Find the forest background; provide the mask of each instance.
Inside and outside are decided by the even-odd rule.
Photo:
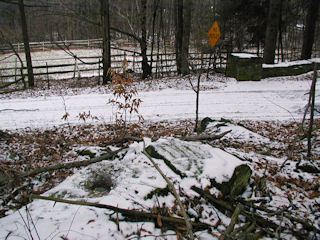
[[[255,52],[264,58],[265,63],[272,63],[276,60],[281,61],[312,58],[319,56],[319,26],[318,22],[319,0],[252,0],[248,1],[196,0],[138,0],[134,1],[120,0],[112,2],[108,0],[86,0],[82,1],[60,0],[21,0],[17,1],[5,0],[0,0],[0,43],[4,44],[9,43],[25,42],[21,13],[23,9],[27,18],[26,22],[28,39],[33,42],[84,39],[93,39],[102,38],[104,73],[104,83],[108,82],[107,70],[110,66],[110,59],[106,54],[110,54],[110,44],[114,44],[119,40],[138,43],[141,48],[143,78],[149,76],[152,70],[152,60],[145,57],[147,50],[152,51],[156,48],[170,47],[175,50],[178,74],[189,74],[188,54],[190,46],[203,52],[218,52],[224,50],[231,52]],[[221,37],[214,49],[210,47],[207,37],[207,33],[214,21],[218,21],[221,33]],[[28,84],[32,86],[32,82]]]

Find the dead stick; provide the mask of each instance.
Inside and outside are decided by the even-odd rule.
[[[278,230],[279,225],[255,213],[250,212],[243,209],[241,212],[242,214],[250,219],[254,222],[256,222],[256,225],[261,227],[263,231],[266,231],[266,230],[262,228],[269,227],[276,231],[277,228]],[[233,212],[234,208],[232,204],[216,198],[210,194],[206,192],[200,188],[193,186],[191,189],[193,190],[205,198],[206,198],[212,203],[229,211]],[[298,231],[291,230],[291,231],[293,235],[298,237],[298,239],[303,238],[303,235]],[[270,235],[274,233],[267,231]]]
[[[95,163],[112,158],[117,153],[108,153],[101,156],[95,158],[82,161],[77,161],[63,164],[59,164],[40,168],[26,172],[19,174],[20,177],[27,177],[34,176],[40,173],[56,170],[63,169],[68,169],[77,167],[86,166]]]
[[[171,182],[165,175],[159,167],[154,161],[150,155],[145,151],[145,149],[144,147],[143,153],[152,163],[157,170],[165,180],[167,183],[170,190],[176,199],[177,201],[184,218],[187,229],[189,236],[190,239],[192,240],[194,239],[194,235],[192,230],[192,226],[190,223],[190,221],[185,209],[182,203],[178,194],[175,189],[174,185]]]
[[[225,231],[223,232],[219,238],[219,240],[223,240],[227,239],[227,236],[233,232],[234,228],[235,225],[238,219],[239,214],[241,213],[242,207],[240,204],[238,204],[231,218],[230,224],[229,225]]]
[[[222,200],[216,198],[210,194],[201,189],[197,187],[193,186],[192,189],[193,190],[207,199],[214,204],[219,206],[229,211],[233,212],[235,209],[232,204],[226,202]],[[268,226],[274,229],[278,229],[278,225],[256,214],[249,212],[245,210],[241,210],[242,214],[243,214],[251,219],[253,218],[257,223],[259,225],[262,227]]]
[[[289,212],[285,212],[284,215],[287,218],[292,222],[296,222],[302,224],[304,229],[315,232],[320,233],[320,229],[316,228],[316,227],[309,223],[307,219],[302,219],[292,216]],[[250,208],[254,208],[254,209],[268,213],[270,215],[277,215],[280,213],[282,214],[284,211],[277,212],[269,209],[265,207],[255,205],[255,204],[248,203],[248,202],[241,198],[235,198],[236,201],[242,203],[242,204],[247,206]]]
[[[47,200],[62,203],[77,205],[94,207],[99,208],[112,210],[112,211],[123,214],[125,216],[131,217],[135,219],[141,219],[145,220],[145,221],[150,219],[156,222],[159,217],[160,216],[158,214],[154,214],[142,211],[126,209],[116,207],[109,205],[94,203],[83,201],[78,201],[61,199],[52,197],[48,197],[37,195],[30,195],[31,200],[32,199],[36,199]],[[170,224],[182,226],[185,226],[185,222],[184,219],[179,218],[170,216],[161,216],[161,221],[165,223]],[[191,221],[192,226],[196,229],[200,230],[204,230],[210,228],[211,226],[204,223],[192,222]]]
[[[182,137],[179,139],[186,141],[210,141],[220,139],[230,132],[232,131],[230,129],[229,131],[221,133],[222,134],[214,135],[202,135],[190,136]]]

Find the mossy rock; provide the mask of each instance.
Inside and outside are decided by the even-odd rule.
[[[231,123],[231,120],[223,118],[222,119],[221,117],[220,122],[227,123]]]
[[[159,159],[162,159],[170,169],[181,177],[186,177],[185,173],[183,173],[179,170],[166,158],[157,152],[155,148],[151,145],[144,150],[151,156],[151,157]]]
[[[96,170],[89,173],[89,177],[87,179],[84,183],[84,187],[89,190],[93,191],[102,192],[109,192],[115,185],[115,183],[112,177],[110,172],[103,170]]]
[[[212,185],[216,187],[219,191],[220,190],[223,195],[223,196],[234,197],[240,195],[244,192],[249,181],[251,176],[252,172],[251,168],[247,165],[243,164],[236,167],[232,176],[230,180],[226,182],[220,183],[222,184],[218,183],[213,179],[211,181]]]
[[[0,141],[3,140],[7,139],[11,137],[11,135],[6,132],[5,132],[1,130],[0,131]]]
[[[311,173],[320,173],[319,167],[318,169],[316,166],[315,166],[309,163],[306,163],[302,165],[297,167],[297,169],[298,169],[304,172]]]
[[[87,149],[83,149],[85,150],[78,150],[76,151],[78,155],[83,156],[89,156],[90,158],[94,158],[96,155],[96,153],[94,153]]]
[[[255,238],[253,234],[249,233],[245,233],[238,239],[241,240],[254,240]]]
[[[201,133],[204,132],[207,126],[210,122],[212,122],[216,121],[208,117],[205,117],[205,118],[201,120],[199,127],[198,125],[197,133]]]
[[[167,196],[169,193],[170,192],[168,186],[164,187],[166,188],[157,188],[153,190],[148,194],[147,195],[144,199],[146,200],[148,199],[152,199],[152,198],[155,194],[157,197],[162,196]]]

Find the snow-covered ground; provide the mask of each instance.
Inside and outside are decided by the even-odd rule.
[[[202,87],[209,90],[200,91],[199,117],[203,117],[258,120],[287,120],[298,121],[302,118],[309,96],[311,80],[306,80],[310,74],[306,74],[299,77],[284,77],[264,79],[260,81],[239,82],[231,78],[212,77],[202,83]],[[97,117],[101,123],[109,123],[114,121],[114,110],[108,102],[112,96],[108,88],[101,92],[101,89],[90,88],[75,95],[61,96],[57,93],[46,97],[46,93],[40,96],[34,97],[27,96],[10,99],[4,98],[0,99],[0,129],[7,129],[47,127],[67,123],[61,118],[68,112],[70,125],[79,123],[79,114],[85,112]],[[139,110],[144,119],[153,121],[195,118],[195,103],[196,95],[191,89],[186,79],[173,79],[168,81],[171,88],[165,87],[166,83],[154,81],[137,83],[138,97],[143,101]],[[319,99],[319,90],[315,99]],[[319,80],[316,87],[320,86]],[[132,120],[136,120],[133,115]],[[318,100],[316,104],[319,107]]]
[[[316,176],[306,173],[294,172],[294,162],[289,161],[284,171],[279,171],[279,167],[285,159],[266,154],[261,154],[249,149],[234,149],[231,144],[227,149],[231,154],[213,146],[197,142],[187,142],[174,138],[164,138],[153,142],[149,139],[144,139],[146,146],[152,145],[174,162],[176,168],[187,174],[185,178],[172,171],[161,159],[154,159],[182,196],[191,219],[197,219],[213,227],[208,231],[195,231],[196,239],[218,239],[219,235],[230,224],[230,216],[221,212],[201,198],[197,199],[198,195],[189,188],[195,185],[203,189],[210,185],[210,179],[215,178],[217,183],[230,178],[236,166],[246,163],[254,171],[251,182],[242,197],[254,200],[266,200],[265,206],[275,213],[290,209],[292,215],[319,228],[319,218],[316,207],[319,200]],[[43,195],[74,200],[83,200],[122,208],[149,211],[165,211],[172,216],[180,216],[173,195],[145,197],[154,189],[166,187],[166,183],[143,153],[144,142],[135,142],[119,153],[113,161],[106,160],[77,170],[63,182]],[[120,214],[104,209],[39,200],[33,200],[30,204],[16,211],[10,210],[5,217],[0,219],[0,239],[177,239],[178,233],[171,230],[155,228],[155,223],[142,221],[138,222],[125,222]],[[207,117],[214,119],[226,118],[231,119],[301,121],[309,96],[311,77],[311,73],[300,76],[264,79],[257,82],[238,82],[234,79],[214,76],[203,81],[200,96],[200,118]],[[82,123],[78,116],[84,112],[100,118],[92,122],[101,123],[114,122],[114,109],[108,102],[112,96],[110,90],[105,87],[81,89],[68,95],[58,93],[44,92],[33,97],[30,92],[0,98],[0,130],[11,130],[25,128],[50,128],[67,122],[61,118],[67,113],[69,124]],[[165,80],[136,82],[135,86],[138,90],[138,97],[143,101],[139,111],[146,121],[172,120],[181,120],[195,117],[195,94],[191,89],[187,79],[174,78]],[[260,146],[284,151],[288,146],[253,132],[241,126],[223,122],[209,123],[207,134],[213,134],[232,130],[224,139],[244,147],[251,141]],[[266,214],[265,216],[280,226],[278,230],[288,229],[278,236],[283,239],[295,239],[289,230],[304,228],[301,224],[293,223],[283,217],[279,218]],[[109,188],[97,192],[89,189],[91,179],[98,176],[103,178],[109,184]],[[309,186],[316,186],[314,190],[303,191],[300,185],[301,181]],[[219,197],[219,191],[212,186],[209,192]],[[256,187],[261,180],[262,191]],[[292,183],[299,185],[293,191]],[[190,201],[198,199],[195,205]],[[263,196],[265,192],[273,196]],[[92,150],[99,147],[87,147]],[[79,156],[79,160],[83,160],[84,156]],[[244,221],[236,226],[243,226]],[[319,99],[319,92],[315,99]],[[317,112],[316,119],[320,116]],[[318,100],[316,104],[319,110]]]

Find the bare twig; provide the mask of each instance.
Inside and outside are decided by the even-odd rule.
[[[311,143],[311,141],[313,128],[314,118],[315,100],[316,93],[315,95],[316,89],[317,73],[317,64],[315,61],[314,66],[314,71],[312,84],[310,92],[311,101],[310,104],[310,120],[308,132],[307,136],[308,140],[308,146],[307,155],[310,159],[311,156],[312,141]]]
[[[178,194],[175,189],[174,185],[172,183],[165,175],[159,167],[154,161],[150,155],[145,151],[145,145],[144,147],[143,154],[148,158],[156,169],[165,180],[167,183],[170,190],[174,196],[177,201],[184,218],[187,229],[187,232],[189,236],[189,239],[193,240],[194,239],[194,235],[192,230],[192,226],[190,223],[189,217],[182,203]]]
[[[227,239],[227,236],[233,232],[235,225],[237,222],[239,214],[241,213],[242,207],[240,204],[238,204],[231,218],[231,220],[229,226],[227,228],[222,234],[219,238],[219,240],[223,240]]]
[[[159,216],[158,214],[154,214],[142,211],[140,211],[132,209],[124,209],[109,205],[82,201],[67,200],[58,198],[41,196],[39,195],[30,195],[31,200],[32,199],[39,199],[52,201],[56,202],[69,204],[76,205],[87,206],[99,208],[112,210],[116,213],[120,213],[125,216],[130,217],[134,220],[139,220],[143,219],[144,221],[153,220],[151,221],[156,221]],[[164,223],[168,223],[168,225],[180,226],[180,227],[184,225],[184,219],[179,218],[170,216],[161,216],[161,221]],[[202,230],[210,228],[210,225],[204,223],[192,222],[192,226],[196,229]]]
[[[81,63],[90,65],[94,65],[102,62],[100,59],[99,62],[86,62],[84,61],[75,54],[70,50],[69,46],[67,46],[63,40],[62,36],[58,33],[59,38],[60,40],[63,44],[63,46],[61,46],[61,45],[57,43],[59,42],[53,41],[53,42],[56,46],[65,52],[70,56],[74,58],[75,60],[79,60]]]
[[[273,229],[271,230],[276,231],[279,227],[279,223],[275,223],[275,222],[263,217],[260,214],[243,209],[241,209],[241,214],[242,214],[246,217],[255,222],[256,226],[258,226],[262,228],[261,230],[269,234],[274,235],[276,233],[269,230],[268,229],[268,228]],[[232,204],[221,199],[218,199],[209,193],[195,186],[194,185],[191,189],[193,190],[202,196],[207,199],[214,205],[229,211],[234,212],[235,210],[234,206]],[[295,236],[299,239],[303,239],[303,235],[298,231],[291,229],[287,229]],[[282,228],[286,228],[285,226],[281,226]],[[316,232],[317,228],[313,230]]]
[[[306,116],[308,112],[308,110],[311,106],[312,98],[312,94],[311,94],[315,84],[317,78],[314,77],[312,82],[310,90],[309,95],[308,103],[307,103],[301,124],[297,132],[295,137],[290,151],[288,156],[286,160],[282,163],[281,168],[283,168],[288,160],[292,159],[293,154],[294,152],[295,146],[299,137],[300,133],[302,132],[304,123],[306,118]],[[300,163],[299,161],[298,165]]]
[[[63,164],[59,164],[51,166],[40,168],[26,172],[20,174],[19,176],[22,177],[34,176],[41,173],[55,170],[64,169],[68,169],[77,167],[86,166],[95,163],[103,161],[103,160],[112,159],[113,157],[118,151],[114,152],[105,154],[99,157],[94,158],[87,160],[81,161],[77,161]]]
[[[0,29],[0,34],[2,38],[5,42],[10,45],[10,47],[16,56],[18,58],[21,65],[20,70],[21,78],[19,80],[12,82],[14,83],[18,82],[22,80],[24,85],[24,88],[26,88],[26,83],[24,79],[24,75],[25,76],[23,72],[24,66],[23,62],[19,54],[16,50],[13,45],[5,36],[1,30]],[[12,84],[10,82],[9,84],[4,87],[6,87]]]
[[[220,139],[223,137],[227,134],[231,132],[233,130],[228,130],[230,131],[227,131],[217,135],[204,135],[188,136],[182,137],[179,139],[186,141],[211,141],[215,140]]]

